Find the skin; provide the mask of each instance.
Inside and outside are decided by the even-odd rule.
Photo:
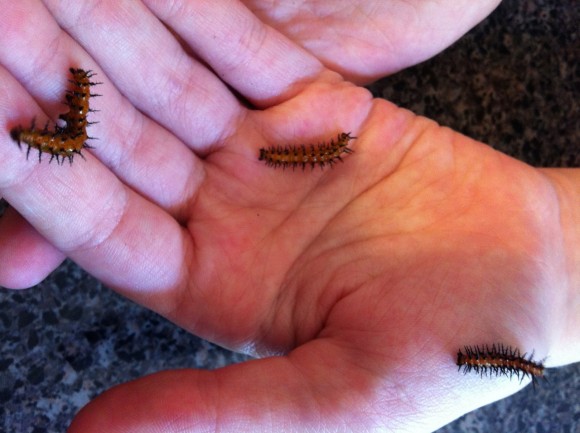
[[[100,112],[90,134],[99,138],[98,146],[70,168],[26,162],[7,135],[0,143],[7,150],[0,159],[0,193],[13,207],[0,221],[0,285],[16,288],[33,285],[67,256],[112,288],[202,337],[261,359],[209,372],[190,370],[162,372],[111,389],[81,410],[68,432],[297,431],[432,431],[470,410],[509,395],[527,384],[506,380],[482,381],[477,377],[458,375],[454,364],[457,348],[473,342],[507,340],[555,366],[580,361],[580,283],[579,170],[538,170],[369,94],[324,65],[324,55],[300,36],[287,37],[262,22],[285,23],[274,15],[265,18],[263,1],[248,4],[258,15],[234,1],[165,2],[161,1],[51,1],[0,2],[3,12],[0,81],[7,94],[0,117],[6,129],[41,110],[32,101],[52,100],[66,88],[66,71],[72,60],[97,72],[101,97],[92,102]],[[257,160],[258,149],[276,143],[326,140],[343,129],[358,136],[344,164],[330,171],[274,171]],[[361,81],[396,68],[396,53],[382,60],[382,68],[349,72]],[[431,55],[449,42],[447,35],[433,44]],[[279,25],[283,34],[292,35],[297,26]],[[57,109],[57,104],[41,106],[47,113]]]
[[[305,0],[297,1],[246,0],[245,4],[264,22],[270,25],[312,53],[328,68],[338,72],[348,80],[360,84],[368,83],[384,76],[421,62],[435,55],[453,43],[490,13],[501,1],[489,0],[475,2],[467,0],[447,1],[406,0],[402,1]]]

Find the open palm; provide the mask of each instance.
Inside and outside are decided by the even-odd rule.
[[[262,23],[236,2],[197,2],[181,8],[150,0],[147,9],[135,1],[107,7],[105,2],[44,2],[67,35],[40,9],[26,19],[47,24],[18,42],[31,51],[25,59],[2,52],[2,75],[11,104],[30,117],[37,111],[25,91],[42,100],[43,83],[36,79],[40,64],[45,75],[59,83],[72,58],[96,71],[103,97],[94,101],[100,123],[91,129],[96,149],[69,168],[26,161],[7,137],[0,168],[1,195],[56,248],[117,291],[162,314],[192,332],[231,348],[264,358],[212,372],[186,370],[161,373],[112,389],[89,405],[72,424],[70,432],[285,431],[351,431],[433,429],[471,409],[519,389],[518,382],[486,382],[458,375],[453,357],[460,345],[500,341],[549,356],[552,364],[568,362],[561,344],[569,337],[564,331],[578,325],[560,317],[571,282],[563,279],[567,262],[558,194],[550,176],[379,99],[323,67],[317,59]],[[260,146],[328,140],[341,131],[354,133],[353,153],[334,169],[274,170],[256,159]],[[16,257],[23,254],[23,240],[7,228],[27,228],[16,211],[3,218],[0,232]],[[49,56],[43,50],[46,39],[61,49]],[[126,50],[109,49],[123,40]],[[579,349],[565,348],[577,358]],[[173,29],[171,34],[154,15]],[[12,272],[22,271],[13,260]]]

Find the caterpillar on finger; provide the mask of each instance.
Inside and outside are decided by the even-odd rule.
[[[44,152],[51,155],[49,163],[54,159],[61,165],[66,158],[71,165],[76,154],[84,158],[81,152],[83,148],[91,148],[86,141],[93,138],[87,135],[87,127],[96,122],[89,122],[87,118],[89,112],[95,112],[90,107],[89,102],[91,97],[102,96],[91,92],[91,87],[102,83],[90,81],[95,73],[78,68],[70,68],[69,70],[73,77],[70,81],[72,88],[66,92],[65,103],[70,110],[66,113],[62,114],[58,117],[64,122],[65,126],[54,125],[54,130],[50,130],[48,121],[43,129],[36,129],[34,119],[29,128],[18,126],[11,130],[10,135],[17,143],[20,148],[22,143],[28,146],[27,153],[27,160],[32,149],[38,150],[40,163]]]

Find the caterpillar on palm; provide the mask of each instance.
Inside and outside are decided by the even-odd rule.
[[[347,147],[350,140],[357,138],[347,133],[343,132],[337,135],[336,141],[332,140],[328,143],[307,146],[303,145],[299,146],[289,146],[283,147],[279,146],[260,149],[259,158],[260,161],[265,161],[268,166],[285,168],[290,167],[295,168],[301,165],[303,169],[309,164],[313,169],[317,164],[322,169],[327,165],[331,166],[338,161],[343,162],[341,154],[349,154],[354,151]]]

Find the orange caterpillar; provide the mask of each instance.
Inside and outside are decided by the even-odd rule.
[[[35,129],[34,119],[30,128],[23,128],[19,125],[10,131],[11,136],[21,149],[21,143],[28,145],[27,160],[32,148],[38,149],[39,155],[39,163],[43,152],[51,154],[50,163],[55,157],[58,164],[62,164],[66,157],[71,165],[75,154],[79,155],[84,158],[81,152],[82,148],[92,148],[85,142],[92,138],[87,135],[86,128],[96,122],[88,122],[87,117],[88,113],[96,111],[89,108],[89,98],[101,95],[90,93],[90,88],[101,83],[91,82],[90,78],[94,76],[92,72],[81,69],[69,68],[74,78],[70,81],[73,85],[73,89],[67,91],[65,104],[69,107],[69,111],[58,117],[67,124],[63,128],[55,124],[54,131],[48,130],[48,122],[42,130]]]
[[[316,146],[312,145],[308,146],[297,146],[260,148],[259,161],[265,161],[268,166],[276,167],[281,166],[284,168],[291,165],[293,169],[298,166],[302,166],[303,170],[309,163],[313,169],[316,164],[322,168],[326,165],[332,166],[337,160],[343,162],[340,155],[343,153],[348,154],[354,151],[347,147],[349,141],[356,138],[347,133],[343,132],[338,134],[336,142],[332,140],[327,144],[323,143]]]

